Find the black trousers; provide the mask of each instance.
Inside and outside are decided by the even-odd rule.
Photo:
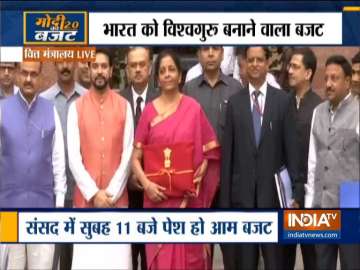
[[[360,269],[360,244],[315,244],[317,263],[317,269],[322,270],[336,270],[337,261],[338,255],[338,250],[340,254],[340,262],[341,270],[356,270]]]
[[[53,265],[53,270],[58,270],[57,266],[58,266],[59,262],[60,264],[59,270],[71,270],[72,263],[73,249],[73,244],[56,244],[55,247]],[[65,205],[63,205],[67,208],[72,208],[73,203],[72,200],[65,200]]]
[[[133,269],[136,270],[138,269],[138,256],[140,256],[141,262],[141,268],[142,270],[146,270],[147,268],[146,260],[145,245],[143,244],[133,244],[131,245],[132,253],[132,261]],[[134,209],[142,209],[143,207],[143,196],[144,196],[143,192],[139,191],[134,191],[130,190],[128,191],[129,201],[129,208]]]
[[[302,255],[303,260],[304,270],[311,270],[316,269],[316,259],[315,246],[312,244],[300,244]],[[284,260],[283,269],[290,269],[288,270],[294,269],[296,260],[296,249],[297,245],[295,244],[293,245],[283,245],[283,250],[284,254],[283,257]]]
[[[264,259],[265,270],[279,270],[283,268],[282,263],[283,249],[281,245],[275,244],[225,244],[220,247],[222,247],[224,266],[225,270],[253,269],[256,270],[258,267],[259,258],[259,254],[260,248]]]
[[[60,266],[59,269],[62,270],[71,270],[72,262],[73,249],[73,245],[71,244],[56,244],[55,247],[54,257],[53,266],[52,270],[56,270],[58,269],[57,267],[60,262]]]

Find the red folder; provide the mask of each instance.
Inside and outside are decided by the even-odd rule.
[[[192,143],[176,143],[178,144],[158,145],[146,145],[143,149],[144,170],[148,179],[166,188],[165,194],[170,197],[184,197],[184,195],[187,191],[195,193],[195,186],[193,182],[194,178],[193,157],[194,147]]]

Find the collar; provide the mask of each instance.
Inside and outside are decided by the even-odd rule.
[[[220,72],[218,80],[215,85],[216,85],[220,82],[225,83],[223,84],[229,85],[228,78],[220,69]],[[204,73],[203,72],[200,76],[200,81],[199,79],[198,84],[199,88],[202,84],[206,83],[208,86],[209,84],[205,76],[204,77]]]
[[[267,92],[267,82],[266,79],[262,85],[261,85],[259,89],[255,89],[255,88],[250,82],[249,85],[249,89],[250,97],[252,96],[253,92],[256,92],[254,91],[259,90],[261,94],[260,96],[261,96],[265,97]]]
[[[19,96],[26,105],[29,110],[30,110],[37,100],[38,96],[37,93],[34,97],[30,104],[28,102],[24,96],[23,95],[21,91],[18,91],[18,94]]]
[[[298,110],[300,107],[300,103],[301,103],[305,100],[309,98],[312,94],[312,92],[313,92],[311,87],[310,87],[303,96],[301,99],[298,95],[297,96],[296,90],[292,89],[290,92],[290,93],[294,98],[296,101],[296,106]]]
[[[334,111],[333,107],[329,101],[329,108],[331,114],[332,112],[332,114],[336,112],[340,108],[348,101],[351,95],[351,91],[350,90],[348,94],[343,100],[342,99],[339,103],[336,109]]]
[[[311,95],[312,90],[311,86],[306,92],[301,99],[305,99],[307,96]],[[291,89],[290,93],[294,96],[297,97],[298,97],[295,89]]]
[[[146,99],[148,88],[148,84],[147,84],[144,90],[141,95],[138,94],[133,87],[133,86],[132,84],[131,88],[133,99],[135,101],[135,103],[138,97],[142,97],[142,100],[145,101],[146,101]]]
[[[73,90],[70,96],[68,97],[71,98],[75,93],[78,94],[80,96],[85,93],[85,88],[84,88],[78,83],[76,82],[75,81]],[[54,86],[54,97],[58,96],[60,93],[63,94],[60,86],[57,81]]]
[[[13,94],[14,92],[14,95],[18,93],[19,91],[19,87],[15,85],[14,84],[14,88],[12,89],[14,89]]]

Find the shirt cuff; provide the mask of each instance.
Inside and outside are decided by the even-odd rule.
[[[57,193],[59,194],[56,194],[56,207],[58,208],[62,207],[60,208],[64,207],[64,204],[65,194],[61,193]]]
[[[99,190],[99,189],[95,184],[92,188],[91,186],[91,190],[87,190],[86,193],[87,194],[83,194],[87,202],[89,202],[96,194]]]
[[[116,195],[114,191],[115,191],[114,187],[113,187],[109,185],[106,189],[105,191],[110,194],[112,195],[112,199],[114,199],[115,195]]]
[[[305,184],[305,193],[306,193],[305,197],[304,208],[312,208],[313,200],[313,193],[312,195],[311,191],[309,191],[307,186]]]

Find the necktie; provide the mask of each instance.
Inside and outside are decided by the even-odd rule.
[[[253,125],[255,137],[256,146],[258,147],[259,146],[261,130],[261,116],[262,114],[258,99],[259,95],[261,94],[260,91],[257,90],[253,92],[253,102],[252,115]]]
[[[140,96],[139,96],[136,101],[135,117],[135,127],[136,127],[140,118],[142,112],[141,107],[141,103],[143,102],[143,98]]]

